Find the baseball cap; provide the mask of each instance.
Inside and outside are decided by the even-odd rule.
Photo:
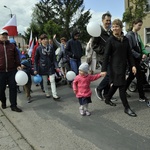
[[[0,30],[0,35],[5,34],[3,33],[8,34],[8,31],[3,29]]]

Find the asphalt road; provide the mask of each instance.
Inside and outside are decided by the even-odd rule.
[[[93,92],[92,99],[92,103],[89,107],[92,114],[91,116],[81,116],[79,113],[79,106],[78,101],[75,96],[71,88],[66,85],[62,85],[57,87],[58,92],[61,97],[61,101],[55,101],[51,98],[46,98],[44,94],[40,89],[40,87],[36,87],[33,83],[32,88],[33,92],[32,97],[33,102],[29,104],[26,100],[24,92],[18,94],[18,104],[24,111],[21,113],[12,112],[9,107],[3,111],[9,119],[15,126],[32,147],[36,150],[150,150],[150,108],[147,107],[145,103],[138,102],[138,96],[137,92],[131,93],[132,97],[128,100],[132,109],[139,115],[135,118],[131,117],[124,113],[124,109],[122,104],[118,96],[118,91],[115,95],[118,99],[116,107],[112,107],[105,104],[104,102],[97,99],[94,92],[94,89],[101,79],[100,79],[90,84]],[[147,91],[146,94],[150,99],[150,91]],[[7,105],[9,106],[9,101],[7,101]]]

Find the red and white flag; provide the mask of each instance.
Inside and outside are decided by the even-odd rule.
[[[30,33],[29,46],[29,50],[32,44],[33,39],[32,34],[32,29]]]
[[[31,46],[29,48],[28,53],[29,57],[31,57],[32,51],[34,47],[34,40],[31,41]]]
[[[17,36],[18,34],[17,30],[17,26],[16,15],[12,15],[14,16],[7,22],[3,28],[4,29],[8,31],[8,35],[11,36]]]

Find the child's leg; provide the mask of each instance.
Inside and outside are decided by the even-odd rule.
[[[80,113],[83,117],[85,115],[84,106],[82,105],[80,105],[79,110]]]
[[[31,89],[31,83],[30,82],[26,84],[25,87],[26,94],[28,103],[32,102],[31,101],[31,97],[30,93]]]
[[[86,105],[85,103],[83,107],[84,107],[85,114],[88,116],[92,115],[91,114],[88,110],[88,102]]]

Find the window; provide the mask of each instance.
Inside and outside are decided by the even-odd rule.
[[[146,7],[146,11],[150,11],[150,0],[147,0],[148,3]]]
[[[146,30],[146,44],[149,43],[150,43],[150,28],[146,28],[145,32]]]

